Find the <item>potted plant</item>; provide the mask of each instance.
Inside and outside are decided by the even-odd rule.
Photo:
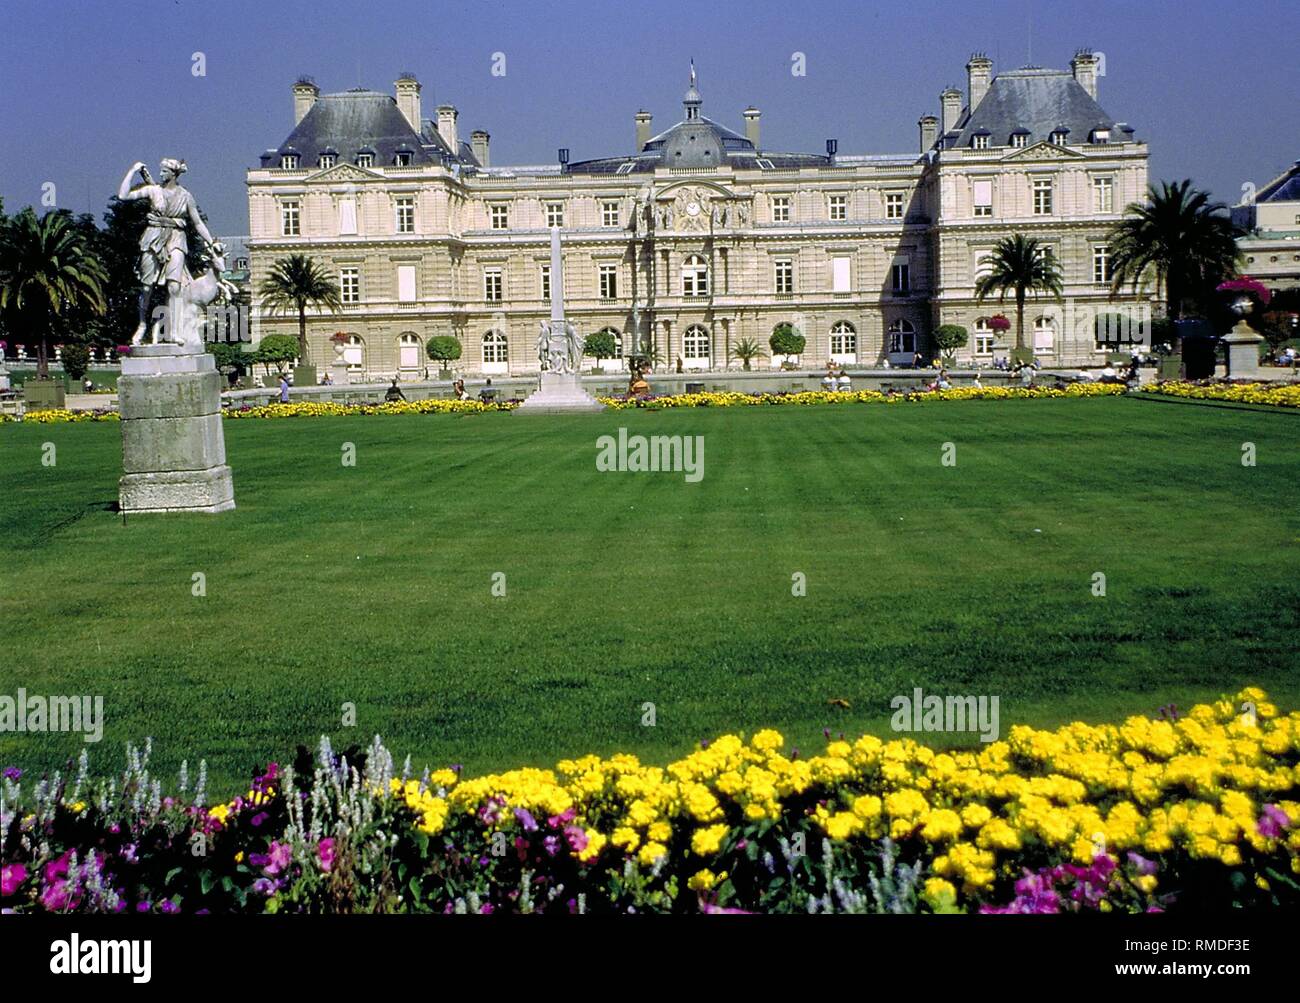
[[[783,322],[776,326],[770,338],[769,343],[774,355],[783,357],[781,364],[782,370],[791,370],[797,368],[797,358],[804,350],[806,346],[806,339],[790,322]]]
[[[731,354],[733,358],[742,362],[743,370],[750,371],[752,361],[764,357],[765,354],[758,343],[750,338],[742,338],[734,347]]]
[[[601,364],[604,359],[613,358],[617,353],[617,346],[613,334],[607,330],[601,330],[587,336],[584,343],[584,354],[596,359],[597,365],[592,372],[603,375]]]
[[[438,335],[429,339],[426,348],[426,352],[430,358],[440,363],[439,370],[439,380],[448,380],[452,378],[453,374],[450,368],[450,363],[459,359],[462,353],[462,347],[460,342],[456,337],[447,335]]]
[[[933,336],[935,344],[942,356],[943,365],[947,367],[954,367],[956,362],[954,354],[957,349],[965,347],[968,342],[968,332],[965,327],[955,324],[944,324],[935,329]]]

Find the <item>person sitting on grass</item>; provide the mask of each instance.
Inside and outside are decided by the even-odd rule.
[[[403,392],[398,385],[397,377],[393,377],[390,385],[385,394],[385,402],[405,401],[406,399]]]

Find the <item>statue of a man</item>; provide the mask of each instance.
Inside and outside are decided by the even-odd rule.
[[[137,275],[141,285],[138,304],[139,324],[132,337],[132,344],[141,344],[147,330],[153,289],[166,285],[170,310],[174,309],[179,300],[183,280],[186,275],[185,261],[188,250],[187,230],[191,225],[209,247],[215,243],[201,216],[193,196],[177,180],[188,168],[183,160],[168,158],[160,162],[160,181],[154,184],[143,162],[134,163],[122,179],[117,195],[120,201],[147,199],[150,205],[146,228],[141,238]],[[138,171],[144,183],[132,188],[131,182]]]

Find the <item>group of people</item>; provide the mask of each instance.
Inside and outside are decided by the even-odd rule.
[[[827,372],[821,381],[822,389],[829,392],[851,392],[851,381],[849,375],[833,360],[828,366]]]

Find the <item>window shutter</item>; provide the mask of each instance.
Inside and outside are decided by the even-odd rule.
[[[832,258],[833,274],[833,291],[838,293],[843,292],[849,292],[851,288],[851,279],[850,258],[846,256]]]

